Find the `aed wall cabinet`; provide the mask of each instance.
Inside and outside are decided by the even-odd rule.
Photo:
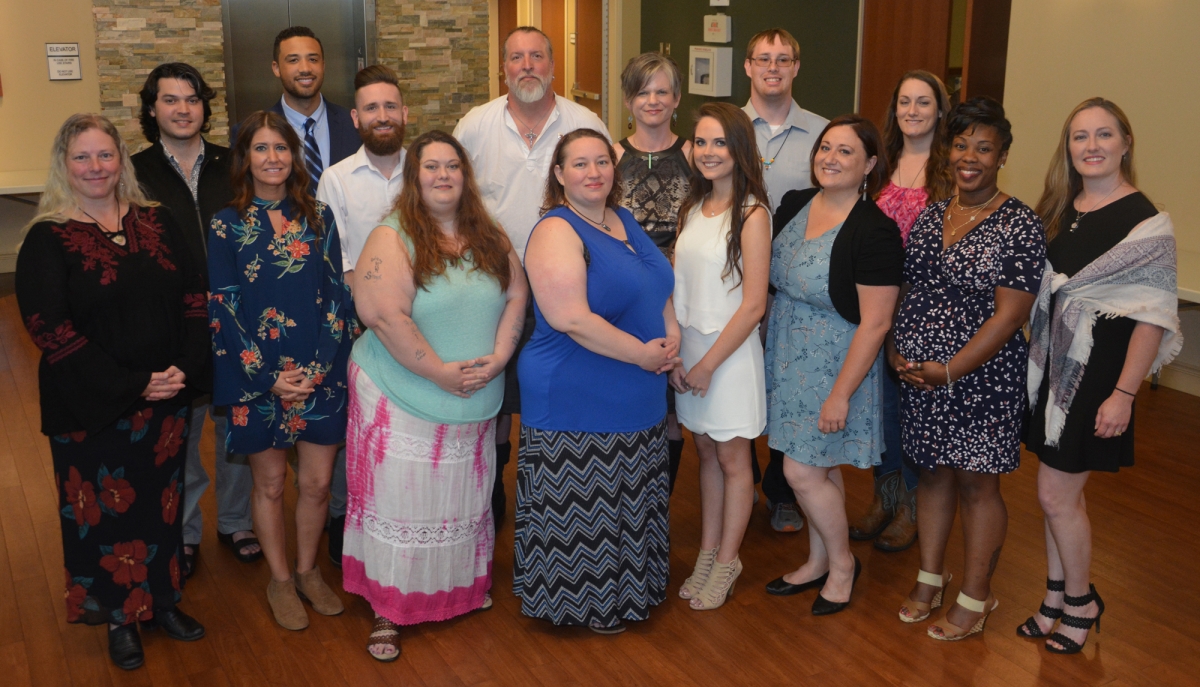
[[[689,79],[688,90],[689,94],[716,97],[727,97],[731,95],[732,59],[732,47],[692,45],[689,52]]]

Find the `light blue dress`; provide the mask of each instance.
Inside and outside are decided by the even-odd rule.
[[[804,239],[810,209],[807,205],[791,220],[773,241],[770,282],[777,290],[769,319],[766,355],[769,445],[797,462],[818,467],[830,467],[847,464],[862,468],[878,465],[884,448],[881,424],[881,393],[882,357],[878,357],[867,376],[851,396],[845,430],[824,435],[817,427],[822,404],[831,392],[857,328],[837,314],[828,292],[830,253],[835,239],[842,227],[841,223],[813,240]]]

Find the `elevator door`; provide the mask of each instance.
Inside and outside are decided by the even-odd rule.
[[[252,112],[269,108],[281,98],[281,84],[272,71],[274,37],[288,26],[305,26],[311,29],[324,46],[325,70],[322,93],[327,100],[346,107],[353,107],[353,80],[357,70],[375,61],[374,44],[375,0],[222,0],[224,22],[226,90],[231,122],[239,122]]]

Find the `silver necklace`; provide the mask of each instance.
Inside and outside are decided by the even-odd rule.
[[[1077,214],[1075,221],[1071,224],[1070,229],[1072,233],[1077,229],[1082,218],[1099,207],[1109,197],[1118,189],[1124,185],[1124,181],[1115,187],[1103,198],[1090,209],[1083,212],[1076,210]]]
[[[539,135],[534,131],[535,127],[531,127],[522,119],[516,115],[515,111],[510,106],[509,111],[510,115],[523,127],[529,130],[528,132],[522,135],[528,142],[527,146],[532,147]],[[551,114],[548,112],[538,121],[537,125],[541,125],[544,120]]]

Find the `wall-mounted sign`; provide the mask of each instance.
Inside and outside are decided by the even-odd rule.
[[[46,43],[46,47],[49,75],[50,81],[61,80],[82,80],[82,74],[78,43]]]

